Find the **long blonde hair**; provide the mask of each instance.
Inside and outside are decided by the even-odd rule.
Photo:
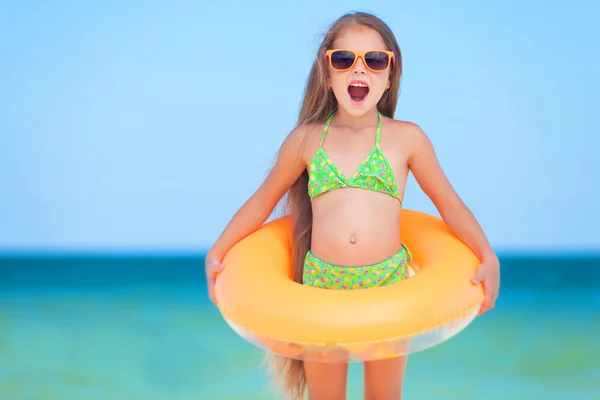
[[[395,37],[390,28],[379,18],[368,13],[356,12],[343,15],[329,27],[318,50],[307,81],[302,104],[296,126],[298,127],[309,123],[324,123],[327,117],[338,105],[333,92],[327,88],[327,65],[323,56],[326,50],[332,48],[334,41],[345,28],[353,25],[368,27],[379,33],[386,46],[395,53],[396,63],[390,73],[390,89],[385,91],[377,106],[381,114],[393,119],[396,107],[402,70],[402,59],[400,49]],[[293,223],[292,246],[292,264],[294,281],[301,283],[305,256],[311,245],[312,221],[311,203],[307,193],[308,174],[305,170],[288,191],[285,207],[292,217]],[[269,370],[273,374],[273,378],[288,399],[303,399],[306,385],[303,361],[272,355],[268,355]]]

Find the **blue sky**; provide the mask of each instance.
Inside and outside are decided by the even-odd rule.
[[[271,1],[171,2],[112,1],[96,2],[3,2],[0,22],[0,250],[200,251],[207,248],[232,216],[265,177],[280,144],[295,123],[304,85],[320,36],[334,19],[350,10],[370,11],[382,17],[394,30],[403,52],[404,72],[396,118],[417,122],[429,135],[446,172],[459,193],[478,218],[498,251],[592,251],[600,249],[599,131],[600,54],[600,5],[591,1],[415,2],[381,1],[332,1],[289,3]],[[411,177],[404,206],[436,214],[435,209]]]

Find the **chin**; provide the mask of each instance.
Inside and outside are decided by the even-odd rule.
[[[366,99],[361,102],[357,102],[349,100],[342,102],[338,102],[338,107],[343,108],[346,113],[352,116],[362,116],[366,114],[373,109],[377,107],[377,102],[369,101]]]

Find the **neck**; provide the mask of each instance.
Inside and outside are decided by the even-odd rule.
[[[378,111],[376,107],[372,108],[372,109],[361,115],[351,115],[345,110],[341,108],[337,109],[334,121],[336,125],[353,129],[358,130],[370,127],[377,125],[378,121]]]

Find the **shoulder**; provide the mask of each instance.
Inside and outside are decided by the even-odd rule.
[[[385,118],[384,122],[386,123],[388,129],[396,133],[409,138],[416,138],[425,135],[425,133],[421,127],[417,123],[408,121],[400,120],[389,118]]]
[[[391,135],[394,147],[401,149],[405,156],[408,165],[413,165],[417,160],[425,158],[428,159],[435,155],[435,151],[432,142],[426,133],[417,123],[406,121],[391,119],[387,119],[389,129],[393,134]]]
[[[413,149],[417,149],[423,145],[429,143],[429,138],[425,132],[417,123],[408,121],[392,119],[393,118],[386,118],[385,121],[388,130],[393,133],[392,137],[395,142],[404,146],[408,146]]]
[[[317,123],[307,123],[294,128],[287,136],[281,146],[281,151],[286,153],[291,152],[298,154],[305,160],[308,156],[308,155],[315,151],[319,145],[321,136],[322,126]]]
[[[292,130],[288,136],[292,140],[300,140],[304,141],[309,140],[307,141],[314,140],[317,136],[320,140],[321,132],[323,128],[322,124],[314,123],[307,123],[297,127]]]

